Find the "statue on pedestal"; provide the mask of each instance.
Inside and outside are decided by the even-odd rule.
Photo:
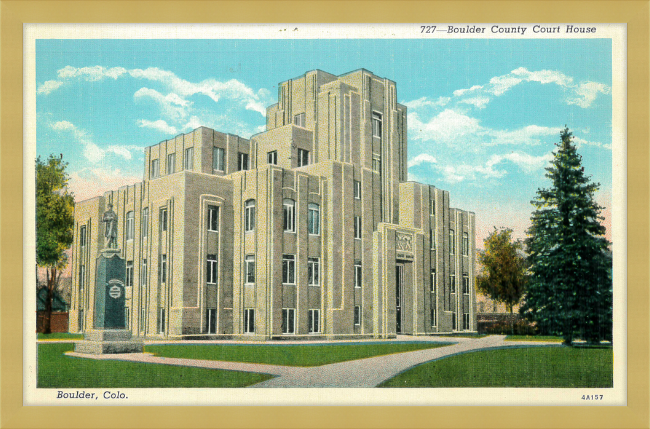
[[[117,248],[117,224],[118,218],[116,213],[112,210],[113,206],[112,204],[108,204],[108,209],[103,215],[102,220],[105,224],[105,238],[107,242],[107,248]]]

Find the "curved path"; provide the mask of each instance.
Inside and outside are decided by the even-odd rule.
[[[340,388],[344,387],[365,388],[375,387],[381,383],[408,369],[423,363],[449,356],[462,353],[487,349],[510,347],[553,346],[562,346],[558,343],[523,341],[504,341],[505,336],[495,335],[477,339],[456,337],[452,338],[436,337],[399,337],[398,341],[420,341],[442,342],[455,341],[453,345],[431,349],[427,349],[373,357],[313,367],[298,367],[250,363],[158,357],[148,353],[133,354],[91,355],[68,352],[68,356],[107,360],[115,360],[228,370],[272,374],[276,377],[251,386],[255,388],[276,388],[317,387]]]

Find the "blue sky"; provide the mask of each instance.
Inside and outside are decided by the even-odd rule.
[[[36,40],[36,67],[37,155],[61,154],[70,163],[71,185],[79,201],[142,179],[144,147],[203,126],[247,137],[264,130],[264,107],[277,102],[277,83],[318,68],[337,75],[362,68],[397,82],[398,102],[408,105],[409,178],[451,191],[451,204],[477,213],[477,245],[494,226],[512,227],[517,237],[523,237],[532,209],[530,202],[538,188],[549,186],[543,174],[564,124],[574,132],[586,173],[602,185],[596,200],[605,207],[606,224],[610,222],[612,182],[612,82],[611,41],[607,39],[563,39],[541,40],[504,39],[478,40],[462,39],[248,40]]]

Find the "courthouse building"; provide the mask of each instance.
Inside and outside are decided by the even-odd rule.
[[[117,217],[117,248],[125,263],[126,326],[137,336],[156,338],[209,338],[226,337],[260,339],[319,336],[329,338],[371,337],[389,338],[399,334],[423,335],[476,330],[475,263],[475,213],[449,207],[449,192],[407,180],[407,108],[397,102],[396,83],[363,69],[337,76],[316,69],[279,85],[278,103],[267,108],[266,130],[248,139],[203,127],[146,148],[143,181],[76,204],[72,265],[73,281],[70,315],[70,332],[81,332],[94,327],[94,298],[96,261],[107,242],[102,218],[110,203]]]

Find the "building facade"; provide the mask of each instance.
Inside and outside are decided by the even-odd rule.
[[[266,131],[247,139],[203,127],[146,148],[143,181],[76,204],[75,213],[75,236],[72,261],[73,283],[70,316],[70,332],[92,329],[96,260],[106,244],[102,216],[110,203],[118,217],[117,245],[120,256],[126,260],[126,325],[135,335],[166,338],[241,337],[252,339],[289,338],[313,336],[331,338],[368,337],[389,338],[399,334],[423,335],[476,330],[475,261],[475,214],[449,207],[449,193],[433,186],[407,181],[407,108],[396,101],[396,83],[362,69],[339,76],[316,70],[279,84],[278,103],[267,108]]]

